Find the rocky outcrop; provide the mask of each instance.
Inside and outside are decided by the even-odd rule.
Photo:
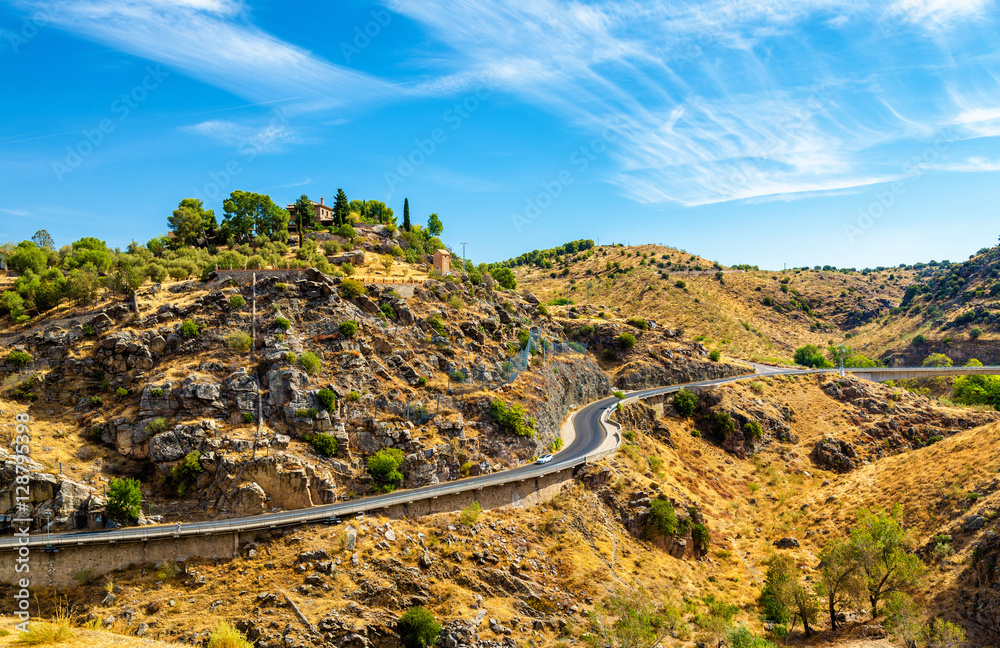
[[[983,534],[974,546],[973,555],[960,579],[961,586],[959,590],[963,605],[962,615],[1000,636],[1000,537],[994,524],[994,529]]]
[[[537,433],[538,447],[546,449],[559,434],[563,421],[572,409],[608,395],[611,391],[610,381],[595,362],[582,354],[575,354],[568,356],[559,356],[540,373],[542,384],[537,388],[546,398],[535,405],[532,412],[537,422]]]
[[[743,459],[773,440],[788,442],[798,441],[788,424],[796,415],[789,406],[777,406],[762,399],[748,397],[741,393],[719,388],[700,391],[695,415],[696,425],[706,439],[716,442],[728,452]]]
[[[675,447],[669,430],[666,421],[659,417],[655,408],[648,405],[641,401],[635,401],[623,407],[622,411],[616,414],[615,420],[621,424],[625,430],[638,430],[657,439],[670,447]]]
[[[693,382],[743,375],[752,373],[753,369],[749,365],[722,363],[694,359],[693,355],[684,355],[678,353],[669,358],[664,354],[659,362],[635,361],[622,366],[617,372],[614,378],[614,383],[617,388],[627,391],[682,383]]]
[[[821,468],[839,473],[848,473],[857,467],[858,457],[857,452],[851,443],[833,438],[824,438],[816,444],[811,454],[814,463]]]
[[[129,373],[140,373],[153,369],[153,354],[140,336],[130,330],[126,330],[106,335],[95,348],[95,356],[98,363],[105,372],[114,375]]]
[[[245,510],[259,507],[289,509],[303,508],[332,502],[334,484],[332,476],[328,471],[279,452],[242,461],[224,457],[217,462],[208,464],[204,479],[203,498],[216,503],[217,507],[231,513],[236,513],[235,507]]]
[[[849,406],[848,418],[863,432],[853,446],[858,458],[850,457],[855,462],[880,458],[897,452],[924,447],[961,430],[968,430],[1000,419],[1000,413],[970,410],[942,410],[939,403],[905,390],[863,380],[850,376],[828,380],[820,385],[826,395]]]
[[[13,518],[26,519],[29,527],[33,529],[44,529],[49,522],[51,531],[63,531],[104,527],[104,501],[97,495],[92,487],[66,477],[46,472],[43,466],[29,458],[22,464],[26,469],[19,472],[14,457],[5,450],[0,449],[0,483],[7,485],[0,490],[0,515],[8,526]],[[27,484],[18,484],[14,481],[18,476],[27,477]],[[25,495],[25,487],[28,499],[19,501],[16,497]]]

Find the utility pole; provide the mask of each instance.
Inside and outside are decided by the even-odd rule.
[[[251,341],[250,365],[247,369],[252,369],[254,365],[256,338],[256,273],[252,273],[252,300]],[[257,426],[255,431],[252,452],[252,459],[256,459],[256,451],[262,429],[262,409],[260,384],[255,380],[257,384]]]
[[[467,260],[466,255],[466,248],[467,242],[460,242],[460,243],[463,247],[463,252],[462,256],[463,264],[462,268],[463,274],[465,271],[465,265]]]
[[[843,344],[839,348],[840,352],[839,373],[840,377],[845,377],[844,360],[845,348]]]

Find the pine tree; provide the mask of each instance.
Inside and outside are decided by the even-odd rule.
[[[408,198],[404,198],[403,224],[403,231],[411,231],[411,223],[410,219],[408,202]]]

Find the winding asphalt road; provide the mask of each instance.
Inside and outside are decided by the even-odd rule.
[[[578,410],[573,421],[576,438],[547,464],[528,464],[502,472],[327,505],[281,512],[213,521],[185,523],[178,531],[176,525],[141,526],[107,531],[93,531],[50,534],[36,531],[29,539],[28,546],[57,548],[65,545],[105,544],[250,531],[310,523],[329,521],[336,516],[378,511],[391,506],[443,495],[459,493],[531,479],[581,465],[603,453],[602,446],[615,431],[604,419],[619,401],[612,396],[591,403]],[[703,388],[741,380],[774,375],[790,375],[831,372],[836,370],[805,370],[754,364],[755,373],[732,377],[639,390],[626,394],[626,402],[672,392],[685,388]],[[0,538],[0,551],[13,549],[24,545],[15,537]],[[897,368],[902,375],[920,368]],[[993,373],[1000,373],[1000,367],[990,367]]]

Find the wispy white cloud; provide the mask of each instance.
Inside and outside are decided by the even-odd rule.
[[[275,188],[289,188],[310,185],[313,181],[311,178],[307,177],[304,180],[297,182],[287,184],[279,185]]]
[[[194,125],[183,127],[182,131],[198,134],[207,137],[227,146],[236,147],[252,146],[256,151],[261,152],[271,153],[283,150],[283,145],[297,143],[302,141],[289,126],[281,124],[273,124],[261,125],[222,120],[208,120]]]
[[[955,172],[993,172],[1000,171],[1000,159],[991,159],[980,156],[971,156],[962,161],[939,163],[926,165],[926,168],[944,171]]]
[[[300,109],[328,108],[359,100],[378,101],[401,95],[401,90],[382,80],[329,62],[300,47],[280,39],[253,25],[247,8],[237,0],[13,0],[19,5],[29,10],[45,8],[55,26],[164,65],[242,97],[256,101],[265,101],[289,97],[298,97]]]
[[[992,0],[897,0],[889,8],[887,13],[891,16],[897,16],[909,22],[919,24],[927,28],[934,29],[952,26],[969,18],[982,16]]]
[[[4,208],[0,208],[0,212],[2,212],[13,216],[22,218],[29,217],[32,215],[30,211],[13,209]]]
[[[982,107],[1000,104],[1000,83],[973,72],[1000,65],[1000,56],[981,57],[996,30],[976,30],[992,0],[890,0],[872,4],[854,0],[709,0],[678,2],[519,0],[387,0],[388,7],[416,21],[454,53],[453,69],[442,71],[443,87],[459,85],[463,77],[488,76],[501,88],[559,115],[588,138],[617,123],[607,154],[616,167],[606,176],[629,196],[641,202],[694,205],[767,196],[799,196],[842,191],[903,177],[909,146],[932,140],[958,120],[967,136],[1000,135],[1000,125]],[[845,43],[830,47],[835,38],[846,38]],[[939,29],[962,24],[963,30]]]

